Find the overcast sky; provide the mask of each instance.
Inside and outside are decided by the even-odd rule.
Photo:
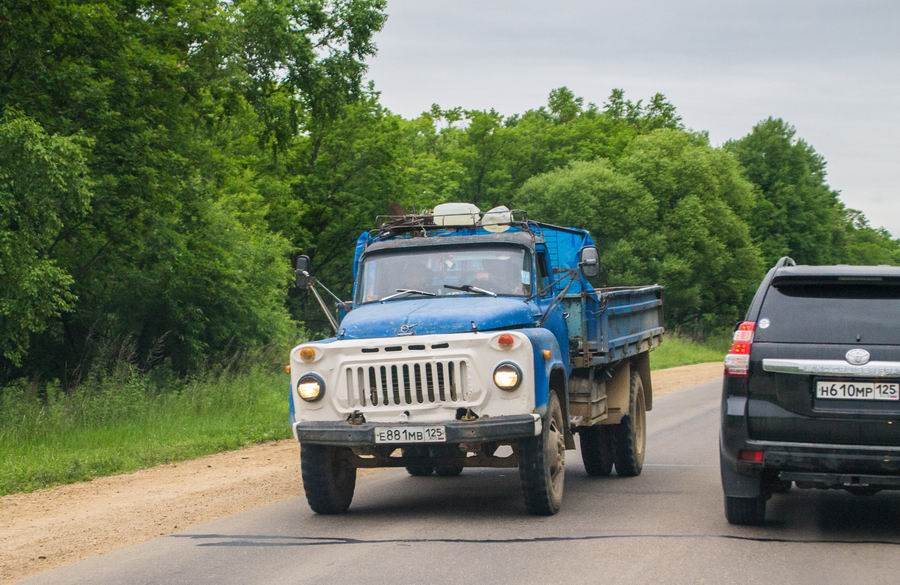
[[[583,0],[554,1],[388,0],[388,23],[376,39],[379,51],[368,72],[389,109],[413,117],[438,102],[442,107],[491,108],[508,115],[545,104],[550,89],[565,85],[587,100],[601,105],[614,87],[622,87],[630,99],[647,98],[659,90],[677,106],[688,128],[708,131],[714,144],[746,134],[757,121],[773,115],[788,120],[828,161],[829,181],[849,207],[862,209],[873,223],[900,235],[900,0],[873,1],[723,0],[712,1],[628,0],[615,2]]]

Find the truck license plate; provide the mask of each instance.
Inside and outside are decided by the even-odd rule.
[[[444,426],[406,426],[402,427],[375,427],[375,443],[431,443],[446,442],[446,432]]]
[[[900,383],[868,382],[826,381],[817,381],[817,398],[822,399],[849,400],[872,400],[895,401],[900,400]]]

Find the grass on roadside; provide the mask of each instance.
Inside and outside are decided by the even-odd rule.
[[[164,391],[156,390],[146,377],[136,373],[84,384],[73,394],[65,395],[50,386],[45,402],[24,387],[0,388],[0,495],[25,491],[148,467],[289,436],[287,397],[288,380],[284,374],[258,369],[246,373],[225,375],[181,383]]]
[[[729,347],[730,339],[719,337],[710,338],[703,342],[694,341],[688,338],[672,334],[667,334],[661,346],[651,352],[651,368],[655,370],[679,366],[708,362],[721,361]]]

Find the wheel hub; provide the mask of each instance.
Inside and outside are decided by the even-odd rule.
[[[558,494],[561,489],[565,468],[565,438],[557,419],[554,416],[550,421],[549,437],[548,438],[546,451],[550,473],[550,477],[553,491]]]

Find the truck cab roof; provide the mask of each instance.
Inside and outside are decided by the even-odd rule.
[[[513,219],[508,224],[492,225],[487,228],[482,225],[448,226],[435,224],[431,216],[404,216],[395,218],[374,230],[361,233],[357,241],[353,269],[354,283],[357,279],[359,268],[367,255],[375,252],[454,245],[514,245],[524,247],[534,252],[545,254],[550,275],[578,270],[581,250],[596,245],[587,229],[558,226],[526,219]],[[579,277],[568,288],[568,293],[574,295],[593,290],[589,283]],[[559,292],[566,284],[554,277],[553,291]],[[354,297],[357,292],[354,286]]]

